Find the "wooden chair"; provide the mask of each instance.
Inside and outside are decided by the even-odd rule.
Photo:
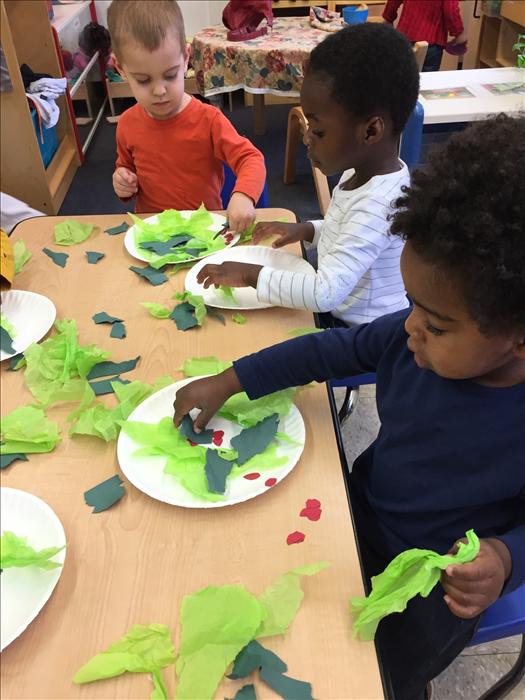
[[[297,153],[297,147],[300,139],[302,139],[308,128],[308,123],[301,107],[294,107],[289,111],[288,119],[283,180],[284,184],[292,184],[295,179],[295,169]],[[331,196],[326,176],[317,168],[312,163],[312,172],[321,214],[324,218],[327,209],[330,202]],[[421,68],[425,59],[428,46],[428,42],[416,42],[413,48],[419,70]]]

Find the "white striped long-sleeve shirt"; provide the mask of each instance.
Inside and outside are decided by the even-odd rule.
[[[317,312],[329,312],[349,325],[364,323],[386,314],[408,307],[399,261],[403,245],[402,239],[390,235],[387,217],[391,210],[391,202],[400,195],[402,186],[409,184],[410,176],[406,165],[401,163],[401,169],[393,173],[375,176],[362,186],[353,190],[344,190],[340,186],[355,174],[353,170],[345,171],[333,192],[331,201],[324,220],[311,222],[315,230],[313,242],[318,251],[318,268],[315,274],[285,271],[265,266],[260,272],[257,285],[257,296],[260,301],[286,307],[308,309]]]

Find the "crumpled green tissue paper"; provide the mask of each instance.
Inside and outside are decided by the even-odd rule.
[[[52,451],[61,440],[59,433],[59,426],[54,422],[47,419],[43,410],[32,406],[21,406],[2,418],[1,425],[2,442],[0,448],[0,454],[25,453],[43,453]]]
[[[10,531],[4,531],[0,539],[0,569],[19,567],[36,566],[41,569],[48,570],[54,569],[62,566],[62,563],[51,561],[51,558],[64,549],[65,545],[58,547],[50,547],[38,551],[27,544],[27,538],[18,536]]]

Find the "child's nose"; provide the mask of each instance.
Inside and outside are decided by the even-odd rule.
[[[166,92],[166,88],[164,84],[162,83],[157,83],[154,87],[153,91],[155,96],[163,96]]]

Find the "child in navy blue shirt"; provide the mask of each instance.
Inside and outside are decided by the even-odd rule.
[[[525,117],[500,116],[471,126],[433,154],[427,167],[414,173],[412,184],[397,201],[391,231],[407,241],[401,259],[402,276],[413,307],[350,329],[336,329],[291,340],[243,358],[222,374],[193,382],[177,392],[174,421],[177,425],[194,406],[202,409],[194,424],[200,430],[230,395],[244,389],[252,399],[283,388],[373,371],[377,373],[377,403],[381,427],[375,442],[355,461],[350,479],[352,506],[368,577],[378,573],[400,552],[412,547],[430,548],[446,554],[470,527],[481,537],[480,553],[471,564],[450,566],[428,598],[415,597],[402,614],[388,616],[378,626],[377,642],[397,700],[423,699],[427,683],[444,669],[470,641],[481,613],[497,599],[525,582],[525,179],[518,174],[525,169]]]

